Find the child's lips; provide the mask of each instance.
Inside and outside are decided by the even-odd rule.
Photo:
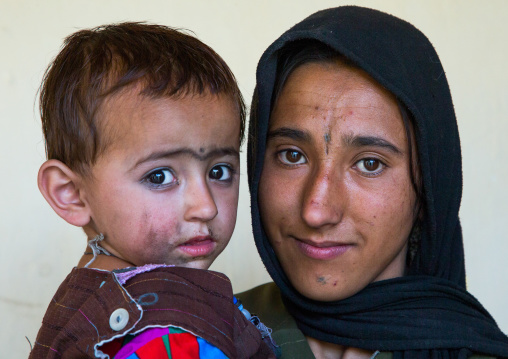
[[[190,256],[195,257],[206,256],[211,254],[215,248],[215,240],[210,236],[198,236],[192,238],[185,242],[179,245],[179,249],[183,252]]]

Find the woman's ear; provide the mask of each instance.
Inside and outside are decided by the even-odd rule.
[[[84,190],[82,182],[82,176],[78,175],[62,162],[57,160],[52,159],[45,162],[39,170],[38,177],[38,185],[39,189],[46,200],[58,215],[70,224],[81,227],[85,226],[90,222],[91,216],[90,208],[84,199]]]

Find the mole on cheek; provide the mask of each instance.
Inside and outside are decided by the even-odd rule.
[[[321,276],[317,278],[317,282],[322,285],[326,285],[327,283],[326,278]]]
[[[325,275],[321,276],[317,276],[317,282],[322,285],[326,285],[328,282],[332,277],[331,275]]]

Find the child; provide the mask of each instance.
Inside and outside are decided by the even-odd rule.
[[[243,101],[233,75],[222,59],[211,49],[195,38],[164,26],[135,23],[123,23],[80,31],[67,38],[62,50],[48,69],[41,87],[40,108],[48,160],[40,168],[38,182],[42,194],[57,214],[69,223],[83,228],[88,240],[87,248],[78,264],[60,286],[48,308],[30,357],[99,358],[235,357],[274,357],[246,310],[244,315],[235,305],[229,280],[224,275],[206,270],[227,245],[235,226],[239,184],[239,148],[244,135],[245,114]]]

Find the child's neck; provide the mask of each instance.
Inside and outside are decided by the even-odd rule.
[[[91,264],[87,267],[90,268],[105,270],[110,271],[117,269],[121,269],[129,267],[135,267],[135,265],[129,262],[117,257],[113,256],[109,256],[105,254],[99,254]],[[93,258],[93,253],[91,252],[89,247],[87,247],[87,251],[83,255],[78,263],[77,267],[80,268],[85,267]]]
[[[85,232],[88,238],[88,243],[83,255],[78,263],[77,267],[80,268],[86,267],[110,271],[120,269],[131,267],[136,267],[136,265],[115,255],[102,246],[105,236],[101,233],[97,233],[94,229],[86,228]]]

